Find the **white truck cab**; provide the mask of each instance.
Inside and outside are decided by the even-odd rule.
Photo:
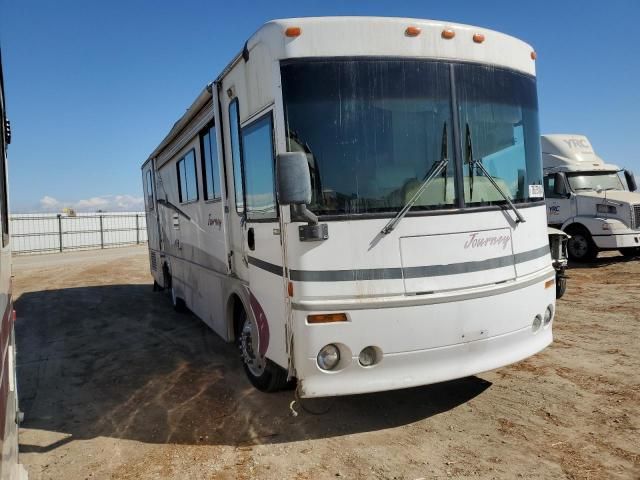
[[[541,136],[545,193],[549,226],[561,229],[571,235],[568,245],[569,257],[574,260],[585,261],[594,259],[601,250],[619,250],[623,255],[631,257],[640,255],[640,197],[633,174],[615,165],[606,163],[597,155],[588,139],[584,135],[552,134]]]

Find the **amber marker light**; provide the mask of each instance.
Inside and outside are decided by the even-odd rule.
[[[537,58],[537,53],[534,51],[532,51],[530,55],[530,56],[532,60],[536,60]]]
[[[455,36],[455,31],[451,29],[444,29],[441,34],[442,38],[447,39],[453,39]]]
[[[555,281],[554,279],[550,279],[550,280],[545,281],[545,289],[547,289],[553,287],[555,283]]]
[[[288,283],[288,295],[289,297],[293,297],[294,291],[294,287],[292,282],[290,280]]]
[[[301,28],[299,27],[287,27],[285,31],[285,36],[292,38],[297,37],[301,35]]]
[[[405,36],[410,37],[415,37],[421,34],[421,28],[414,26],[410,26],[406,28],[405,32]]]
[[[346,322],[347,318],[346,314],[342,313],[334,313],[332,314],[316,314],[307,316],[307,322],[310,324],[332,323],[341,322]]]
[[[473,41],[476,43],[482,43],[485,41],[485,37],[484,35],[480,33],[477,33],[473,35]]]

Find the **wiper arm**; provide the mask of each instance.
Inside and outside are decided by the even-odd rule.
[[[418,189],[415,193],[398,213],[395,217],[390,220],[381,231],[381,234],[386,235],[393,231],[398,224],[404,217],[436,176],[441,173],[448,163],[448,159],[445,158],[435,163],[427,175]]]
[[[526,221],[524,217],[516,207],[508,196],[499,186],[484,166],[481,161],[474,160],[473,155],[473,150],[470,129],[467,122],[466,128],[467,156],[467,160],[471,168],[474,167],[478,167],[493,186],[507,203],[517,217],[516,223],[525,223]]]
[[[425,176],[422,183],[412,197],[406,203],[401,210],[397,213],[395,217],[390,220],[380,232],[381,235],[386,235],[393,231],[395,228],[413,206],[420,196],[436,176],[440,174],[447,167],[448,161],[448,148],[447,123],[445,122],[443,127],[441,151],[441,160],[433,164],[430,170]],[[446,200],[446,169],[445,171],[445,202]]]

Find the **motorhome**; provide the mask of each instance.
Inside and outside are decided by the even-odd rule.
[[[0,326],[0,414],[2,418],[0,422],[0,444],[2,448],[2,458],[0,462],[0,480],[7,480],[27,479],[27,474],[22,464],[18,462],[18,433],[21,414],[18,407],[18,400],[16,370],[16,348],[14,322],[15,318],[15,312],[13,308],[11,262],[11,253],[9,231],[7,164],[7,151],[11,138],[10,124],[7,118],[1,52],[0,53],[0,310],[2,314],[2,322]]]
[[[588,138],[582,135],[562,134],[551,134],[540,137],[543,159],[545,193],[549,225],[567,232],[571,237],[568,242],[568,254],[572,260],[587,261],[595,258],[600,250],[619,250],[622,255],[630,257],[640,256],[640,194],[636,192],[636,181],[632,172],[604,162],[595,152]]]
[[[261,27],[213,82],[207,85],[142,166],[149,239],[150,268],[157,288],[167,289],[175,307],[188,307],[225,340],[237,343],[248,379],[259,389],[273,392],[295,378],[301,398],[363,393],[423,385],[472,375],[525,359],[551,344],[555,301],[554,271],[549,250],[542,182],[534,50],[521,40],[488,29],[439,21],[396,18],[335,17],[274,20]]]

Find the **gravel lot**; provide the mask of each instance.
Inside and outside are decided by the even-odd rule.
[[[640,260],[629,261],[610,253],[588,268],[572,268],[566,296],[559,302],[553,345],[537,356],[510,367],[453,382],[400,391],[316,401],[308,408],[331,409],[323,415],[291,414],[292,390],[270,395],[253,390],[244,377],[235,348],[224,343],[194,316],[174,313],[166,295],[152,292],[145,247],[15,258],[14,263],[21,409],[26,413],[20,438],[23,461],[32,479],[119,479],[372,478],[407,479],[430,478],[640,478]]]

